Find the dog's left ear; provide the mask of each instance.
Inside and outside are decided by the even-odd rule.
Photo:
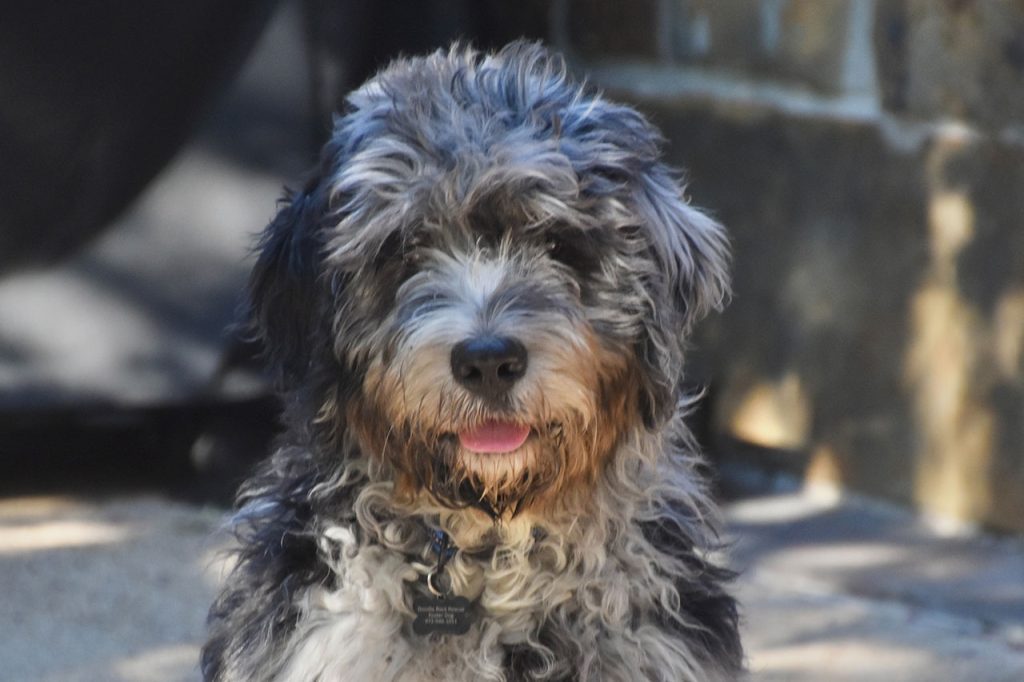
[[[651,303],[638,351],[645,366],[639,397],[643,417],[648,428],[655,428],[674,413],[679,395],[686,337],[695,323],[713,309],[721,309],[730,293],[729,276],[729,244],[723,228],[711,218],[686,202],[680,185],[665,166],[657,163],[633,185],[635,209],[645,235],[652,263],[651,271],[645,276],[645,287]]]
[[[730,295],[729,263],[730,251],[727,237],[721,225],[685,200],[681,186],[666,167],[657,164],[643,176],[636,189],[636,202],[641,220],[647,225],[649,242],[656,262],[661,271],[662,302],[671,304],[678,317],[675,321],[680,334],[688,332],[694,324],[712,310],[721,310]]]

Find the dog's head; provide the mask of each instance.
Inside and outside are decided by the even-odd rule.
[[[568,80],[562,63],[535,44],[518,43],[490,56],[462,48],[395,63],[349,97],[349,111],[338,118],[317,178],[288,201],[265,234],[252,282],[253,311],[271,361],[302,425],[314,424],[322,454],[332,457],[342,431],[354,435],[362,451],[384,465],[402,497],[426,493],[442,504],[500,511],[573,499],[596,480],[618,446],[629,434],[660,428],[676,409],[685,335],[692,323],[727,296],[727,242],[719,225],[686,203],[673,172],[659,161],[661,136],[634,109],[607,101]]]

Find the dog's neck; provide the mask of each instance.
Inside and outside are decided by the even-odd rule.
[[[549,532],[544,519],[539,519],[528,511],[520,514],[508,513],[494,516],[474,507],[453,509],[439,505],[429,494],[424,493],[411,505],[400,504],[395,507],[396,516],[404,516],[412,524],[424,528],[424,537],[434,530],[444,532],[452,544],[465,554],[478,555],[490,554],[499,546],[519,546],[531,539]]]

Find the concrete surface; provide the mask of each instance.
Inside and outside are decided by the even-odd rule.
[[[15,682],[95,682],[118,681],[159,682],[198,679],[197,654],[204,627],[205,615],[219,576],[218,546],[210,538],[220,522],[220,513],[181,505],[149,495],[94,502],[55,497],[14,498],[0,502],[0,663],[0,680]]]
[[[745,640],[754,681],[781,681],[994,682],[1018,682],[1024,678],[1024,543],[1019,539],[1001,539],[958,528],[929,524],[899,508],[858,498],[841,499],[829,492],[793,492],[734,503],[727,507],[734,565],[742,572],[738,591],[746,612]]]
[[[1024,678],[1024,545],[1018,540],[939,532],[902,511],[871,503],[792,492],[730,504],[728,510],[735,562],[745,571],[737,587],[745,608],[745,635],[753,681],[832,682],[875,680],[906,682],[1018,682]],[[0,679],[22,682],[157,682],[198,679],[196,661],[205,612],[225,564],[217,555],[223,541],[212,539],[221,519],[220,511],[193,507],[146,494],[97,501],[41,496],[5,499],[0,506]]]

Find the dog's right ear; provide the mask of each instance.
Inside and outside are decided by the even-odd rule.
[[[250,317],[277,385],[286,390],[300,384],[310,371],[318,349],[318,310],[325,303],[318,289],[321,259],[320,214],[311,187],[305,191],[287,196],[279,203],[279,212],[263,233],[258,245],[258,257],[250,277],[249,288]]]

